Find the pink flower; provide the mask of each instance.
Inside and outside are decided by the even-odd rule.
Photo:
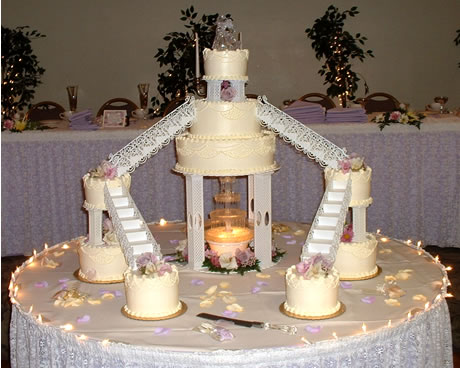
[[[232,101],[236,95],[236,91],[233,87],[229,87],[225,89],[222,89],[221,92],[221,100],[224,101]]]
[[[14,122],[12,120],[8,119],[6,119],[3,124],[3,127],[8,130],[11,130],[14,126]]]
[[[214,256],[210,257],[210,260],[213,266],[217,267],[221,267],[219,259],[219,256]]]
[[[137,258],[136,263],[138,268],[141,268],[146,266],[149,264],[154,264],[158,263],[159,260],[158,257],[151,252],[146,252],[144,253],[143,253]]]
[[[401,112],[397,111],[393,111],[390,115],[390,120],[392,120],[399,121],[399,120],[401,116]]]
[[[224,80],[223,82],[222,80],[221,86],[221,90],[226,89],[230,87],[231,87],[231,85],[230,81],[226,80]]]
[[[101,164],[101,169],[102,167],[103,173],[105,178],[110,180],[115,178],[117,175],[117,167],[112,165],[111,163],[107,161],[103,161]]]
[[[112,232],[114,230],[112,220],[108,218],[106,218],[103,223],[103,229],[108,232]]]
[[[172,269],[170,264],[164,263],[159,267],[158,272],[159,276],[163,276],[166,272],[168,273],[172,272]]]
[[[352,224],[348,224],[350,225],[345,226],[343,233],[341,237],[341,242],[352,242],[352,241],[354,234]]]
[[[340,161],[339,162],[339,166],[342,171],[342,173],[346,174],[346,173],[350,172],[351,168],[351,163],[349,159],[345,159]]]

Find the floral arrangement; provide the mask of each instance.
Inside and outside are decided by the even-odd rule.
[[[117,167],[113,165],[108,161],[104,159],[101,164],[94,169],[90,170],[89,173],[91,177],[96,178],[102,178],[111,180],[115,178],[117,175]]]
[[[297,273],[305,279],[310,279],[314,278],[327,277],[333,265],[331,261],[321,254],[318,254],[310,258],[297,264],[296,263],[296,267]]]
[[[219,256],[216,251],[211,250],[207,245],[205,252],[205,259],[202,266],[208,268],[209,271],[229,274],[232,271],[242,275],[246,272],[255,270],[256,271],[261,272],[260,265],[260,261],[255,256],[253,248],[250,246],[243,251],[239,249],[237,249],[234,256],[230,253],[224,253]],[[272,258],[273,262],[276,262],[282,258],[286,251],[282,251],[275,246],[272,246]]]
[[[162,260],[151,252],[147,252],[141,254],[136,260],[136,264],[138,268],[143,275],[147,275],[155,277],[160,277],[167,273],[171,273],[172,269],[171,265]]]
[[[339,166],[343,174],[349,173],[351,171],[358,171],[362,169],[365,169],[364,159],[365,158],[360,156],[356,153],[351,153],[349,157],[343,160],[339,161]]]
[[[353,237],[354,235],[353,228],[352,224],[348,224],[344,226],[344,229],[341,238],[341,242],[352,242]]]
[[[176,260],[181,263],[184,263],[188,261],[188,255],[187,240],[185,239],[186,240],[181,240],[176,248],[175,247],[176,253]]]
[[[42,130],[51,129],[50,127],[43,125],[39,122],[34,122],[24,119],[17,119],[13,120],[9,119],[5,119],[2,125],[2,131],[7,130],[11,132],[15,132],[20,133],[25,130]]]
[[[390,112],[386,112],[378,115],[371,120],[378,124],[381,131],[386,126],[393,124],[400,124],[416,126],[419,130],[423,120],[425,117],[425,115],[420,113],[416,113],[412,111],[408,111],[405,104],[401,104],[397,110]]]
[[[106,218],[103,223],[103,235],[104,233],[103,240],[105,245],[110,246],[119,246],[120,244],[117,236],[114,230],[113,224],[111,220],[108,218]]]
[[[230,81],[226,80],[224,80],[221,84],[221,93],[220,93],[222,102],[223,101],[231,101],[235,98],[236,94],[236,89],[233,87],[232,86]]]

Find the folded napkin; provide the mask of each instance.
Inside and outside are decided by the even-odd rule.
[[[295,119],[303,123],[323,123],[325,117],[324,112],[324,108],[319,104],[303,101],[296,101],[284,109],[285,114],[286,113]]]
[[[347,108],[338,107],[327,110],[325,122],[355,122],[359,123],[368,122],[368,118],[363,108],[359,107]]]
[[[75,113],[71,116],[69,120],[71,129],[76,130],[94,130],[98,129],[98,126],[94,124],[93,123],[94,118],[92,113],[90,109],[89,109],[76,113]]]

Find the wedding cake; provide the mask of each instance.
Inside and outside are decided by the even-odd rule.
[[[378,268],[376,264],[377,241],[374,235],[366,232],[366,208],[371,204],[373,200],[371,196],[371,185],[372,169],[364,164],[364,159],[353,153],[350,158],[342,162],[340,171],[329,168],[325,168],[325,177],[326,185],[333,180],[345,180],[347,176],[351,176],[352,184],[352,194],[350,204],[352,211],[353,220],[351,224],[346,225],[337,251],[336,260],[334,265],[338,271],[342,280],[356,280],[374,277],[378,272]]]
[[[337,270],[333,267],[328,260],[321,255],[317,255],[290,267],[287,271],[285,276],[286,286],[286,301],[283,306],[286,314],[301,318],[308,318],[317,319],[330,317],[339,312],[341,304],[338,300],[339,275]]]
[[[128,269],[125,274],[125,282],[126,304],[123,308],[123,312],[131,318],[142,319],[160,319],[173,316],[175,314],[180,312],[182,308],[182,304],[179,299],[179,274],[176,266],[168,264],[151,253],[144,253],[138,257],[137,262],[138,270]]]
[[[175,169],[182,173],[191,173],[210,176],[243,175],[272,171],[278,167],[274,160],[275,150],[275,135],[263,129],[256,115],[257,100],[247,99],[244,90],[244,86],[248,78],[247,73],[247,67],[249,51],[240,49],[232,50],[205,49],[203,53],[205,74],[203,78],[207,83],[207,99],[195,101],[196,117],[189,131],[176,139],[177,163]]]

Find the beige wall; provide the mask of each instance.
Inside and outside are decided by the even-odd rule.
[[[286,98],[296,98],[306,93],[327,90],[317,72],[321,64],[316,58],[304,32],[306,28],[312,26],[314,20],[322,15],[330,3],[322,0],[299,1],[289,0],[247,0],[243,1],[191,0],[162,1],[142,0],[125,1],[117,0],[2,0],[2,25],[9,27],[28,25],[48,36],[34,42],[33,46],[42,66],[46,69],[42,84],[37,90],[35,101],[54,100],[68,107],[65,87],[70,84],[79,84],[79,109],[90,108],[95,112],[105,100],[115,97],[128,97],[138,102],[136,86],[140,82],[151,83],[150,96],[156,94],[157,74],[161,71],[154,58],[158,48],[165,47],[164,34],[173,31],[181,31],[180,11],[193,3],[200,14],[232,13],[237,29],[243,33],[244,47],[250,49],[249,80],[248,93],[266,94],[272,103],[278,105]],[[343,10],[357,4],[360,14],[346,21],[346,29],[353,33],[360,32],[368,37],[367,48],[374,50],[375,58],[355,63],[355,70],[365,77],[372,92],[386,91],[415,108],[420,109],[436,95],[444,94],[451,98],[447,106],[460,107],[460,46],[454,46],[455,31],[460,28],[460,0],[435,1],[431,0],[391,0],[381,1],[359,0],[353,1],[337,0],[332,3]],[[365,93],[362,88],[357,95]]]

